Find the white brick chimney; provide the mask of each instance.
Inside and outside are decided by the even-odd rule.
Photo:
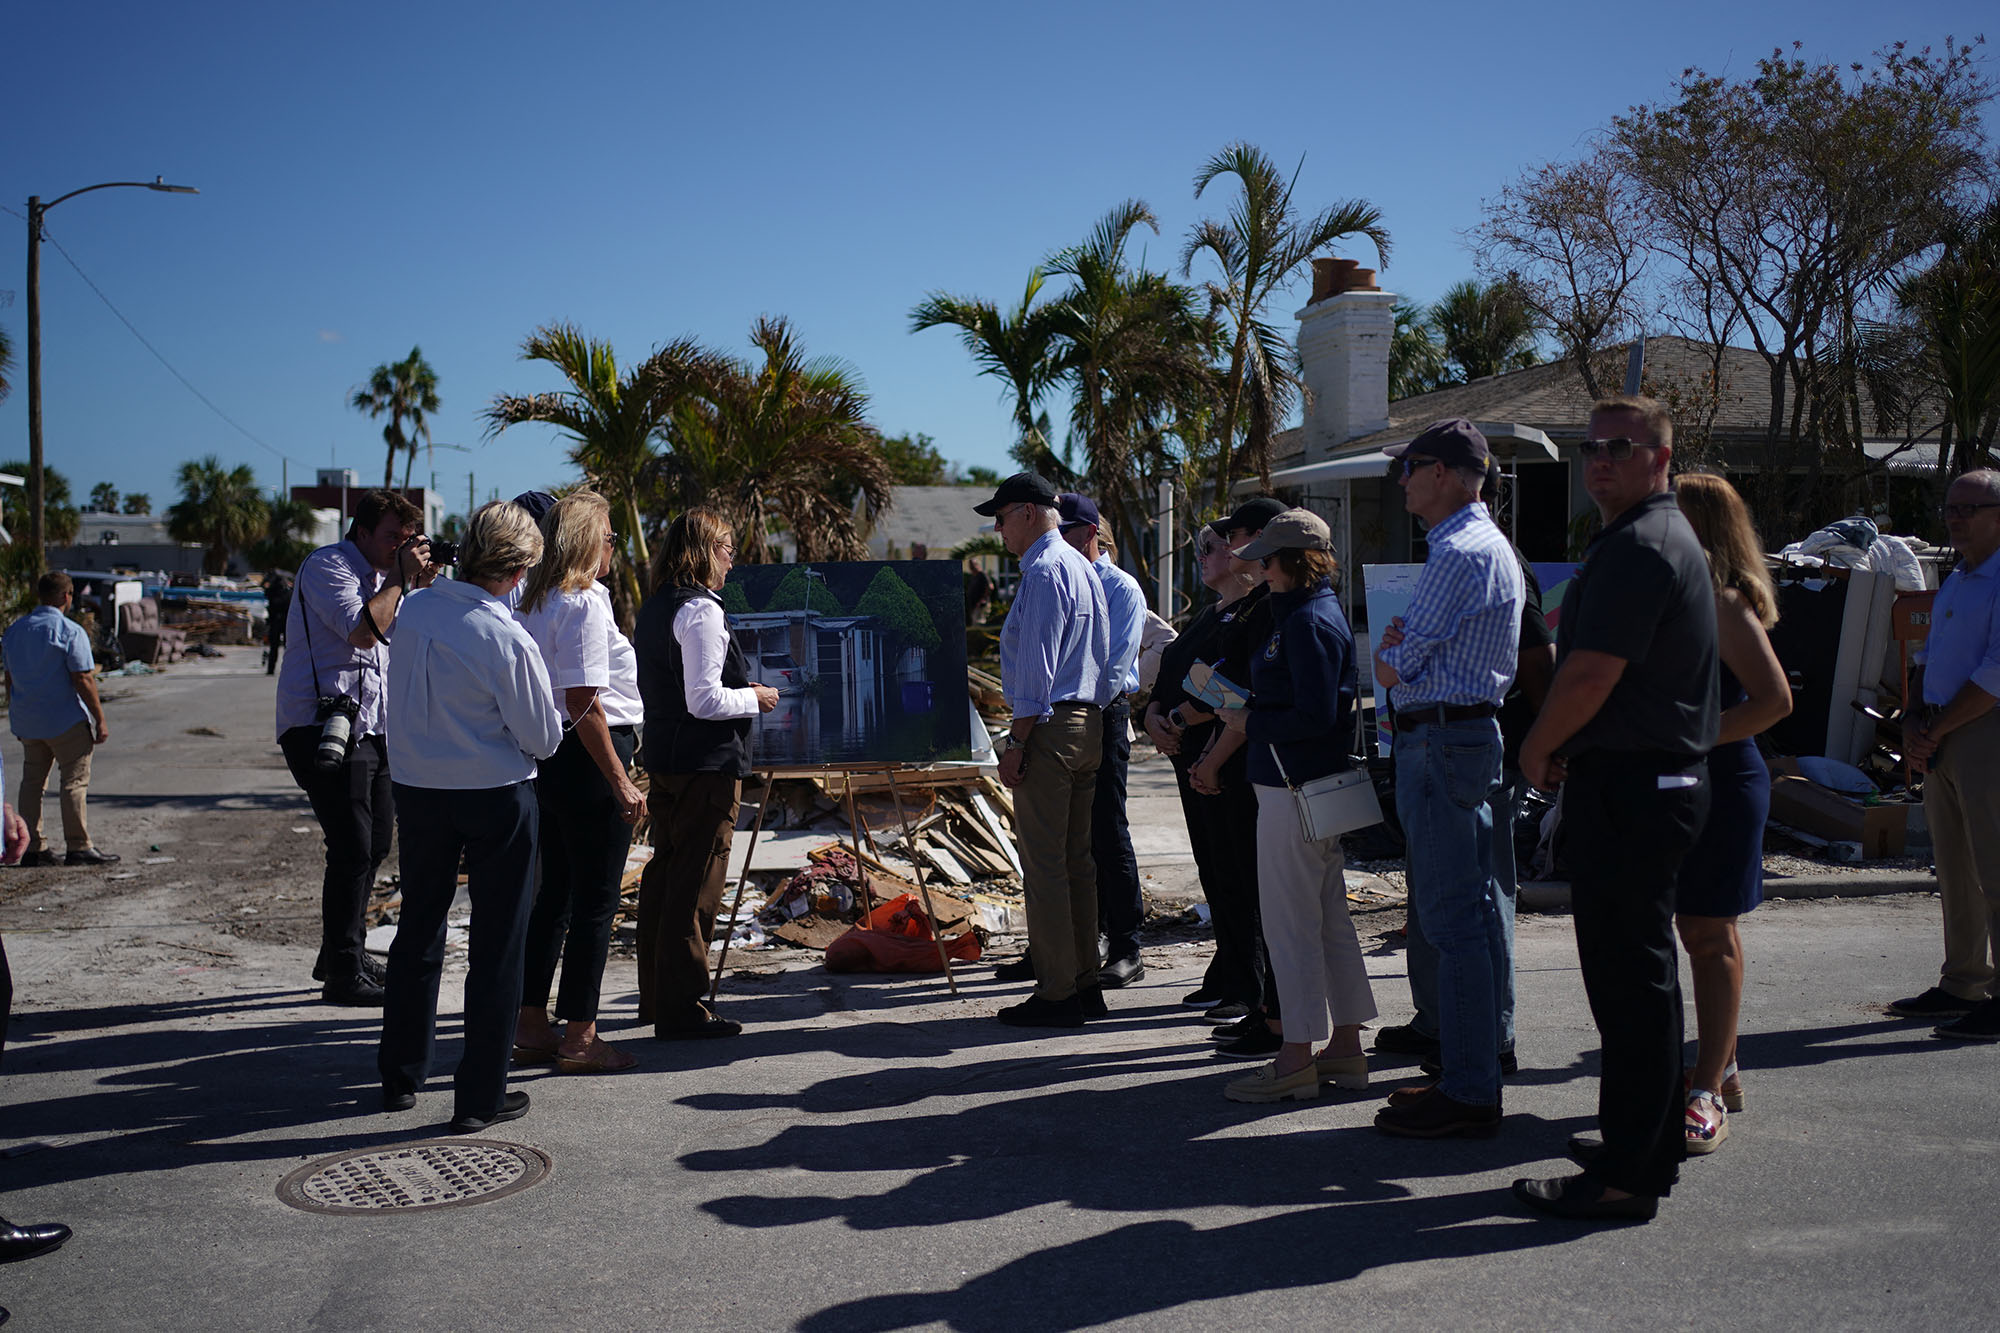
[[[1324,461],[1344,442],[1388,427],[1388,359],[1394,334],[1395,295],[1374,286],[1374,273],[1349,260],[1315,259],[1313,300],[1296,315],[1300,325],[1297,342],[1308,399],[1304,411],[1304,462]]]

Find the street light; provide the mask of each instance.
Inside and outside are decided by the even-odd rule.
[[[74,190],[45,203],[37,195],[28,198],[27,313],[26,362],[30,458],[27,485],[27,499],[30,512],[30,533],[32,572],[40,573],[45,561],[44,494],[44,459],[41,410],[40,353],[39,247],[42,233],[42,217],[47,211],[77,195],[99,189],[129,187],[178,194],[199,194],[196,188],[169,184],[158,176],[154,182],[106,182]]]

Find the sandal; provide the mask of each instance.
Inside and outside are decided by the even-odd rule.
[[[1725,1068],[1719,1081],[1722,1085],[1718,1092],[1722,1104],[1729,1112],[1738,1113],[1746,1110],[1747,1101],[1741,1080],[1738,1064],[1733,1061]],[[1693,1092],[1693,1067],[1684,1067],[1684,1092]],[[1735,1087],[1729,1086],[1733,1080]]]
[[[1686,1151],[1691,1155],[1705,1155],[1713,1152],[1728,1136],[1727,1111],[1720,1097],[1706,1089],[1695,1089],[1688,1097],[1684,1120]]]
[[[555,1053],[555,1063],[560,1074],[596,1074],[622,1072],[634,1068],[638,1063],[636,1057],[598,1039],[594,1039],[583,1056],[573,1057]]]
[[[512,1062],[517,1065],[536,1065],[556,1063],[559,1058],[557,1046],[542,1047],[514,1044],[512,1051]]]

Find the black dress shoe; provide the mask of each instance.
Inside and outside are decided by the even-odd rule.
[[[328,979],[322,989],[322,1001],[329,1004],[353,1007],[381,1008],[385,1001],[385,991],[383,985],[364,975],[351,975]]]
[[[361,973],[379,985],[386,985],[387,971],[386,965],[371,954],[363,953],[360,969]],[[322,982],[326,981],[326,965],[322,959],[315,963],[311,976],[313,981]]]
[[[1504,1077],[1509,1077],[1518,1073],[1518,1061],[1514,1052],[1511,1050],[1500,1053],[1499,1060],[1500,1073]],[[1435,1079],[1442,1076],[1442,1062],[1434,1056],[1420,1061],[1420,1069],[1426,1075]]]
[[[1255,1032],[1268,1030],[1264,1015],[1260,1011],[1251,1010],[1240,1019],[1226,1025],[1216,1027],[1208,1033],[1209,1039],[1221,1042],[1231,1042],[1236,1041]]]
[[[30,1259],[57,1249],[72,1236],[72,1231],[68,1226],[58,1223],[44,1223],[19,1226],[0,1219],[0,1263],[10,1263]]]
[[[1036,995],[1032,995],[1020,1004],[1001,1009],[996,1016],[1000,1022],[1011,1026],[1026,1027],[1077,1028],[1084,1026],[1085,1016],[1080,998],[1074,995],[1053,1002]]]
[[[685,1024],[657,1025],[654,1030],[654,1039],[664,1041],[716,1039],[734,1037],[742,1033],[742,1024],[710,1014],[697,1022]]]
[[[45,849],[25,853],[18,865],[24,868],[33,867],[52,867],[59,864],[59,859],[53,851]]]
[[[1218,1047],[1215,1052],[1218,1056],[1235,1059],[1262,1059],[1275,1054],[1282,1048],[1283,1040],[1279,1034],[1272,1032],[1262,1020],[1253,1016],[1255,1027],[1236,1040]]]
[[[382,1089],[381,1100],[382,1110],[386,1113],[400,1112],[411,1109],[415,1106],[416,1097],[414,1091],[395,1091],[386,1087]]]
[[[1437,1058],[1440,1049],[1438,1038],[1421,1033],[1411,1023],[1384,1027],[1376,1031],[1373,1048],[1376,1052],[1387,1054],[1408,1054],[1431,1059]]]
[[[62,863],[67,867],[109,865],[117,863],[122,859],[118,854],[106,853],[94,848],[87,848],[80,851],[68,851]]]
[[[1035,973],[1032,959],[1029,953],[1024,952],[1021,957],[1015,960],[997,965],[994,970],[994,979],[1004,981],[1035,981]]]
[[[1567,1152],[1571,1159],[1586,1167],[1592,1166],[1604,1156],[1605,1146],[1602,1140],[1593,1136],[1573,1135],[1567,1140]]]
[[[1431,1139],[1455,1136],[1487,1138],[1495,1136],[1500,1126],[1503,1113],[1501,1105],[1483,1106],[1458,1102],[1434,1085],[1414,1100],[1398,1105],[1389,1105],[1377,1113],[1374,1123],[1378,1129],[1393,1136]]]
[[[1080,989],[1077,996],[1081,1012],[1085,1019],[1100,1019],[1109,1017],[1110,1012],[1106,1003],[1101,986],[1093,986]]]
[[[1122,988],[1142,979],[1145,973],[1144,965],[1138,956],[1134,955],[1109,961],[1098,970],[1099,983],[1106,989]]]
[[[1639,1195],[1609,1201],[1602,1197],[1604,1186],[1586,1173],[1567,1177],[1515,1180],[1512,1189],[1515,1198],[1537,1210],[1557,1217],[1587,1221],[1648,1222],[1656,1216],[1658,1200],[1655,1196]]]
[[[448,1129],[450,1133],[473,1133],[483,1131],[493,1125],[520,1118],[525,1115],[529,1107],[529,1094],[517,1091],[504,1094],[500,1108],[490,1116],[483,1117],[459,1115],[450,1122]]]
[[[1223,1001],[1205,1011],[1201,1016],[1201,1021],[1219,1026],[1236,1023],[1250,1016],[1251,1011],[1248,1005],[1241,1002]]]

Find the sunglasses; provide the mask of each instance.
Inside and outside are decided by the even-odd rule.
[[[1406,481],[1411,477],[1414,470],[1420,467],[1428,467],[1443,461],[1434,458],[1411,456],[1405,456],[1402,462],[1401,477]]]
[[[1987,509],[2000,508],[2000,502],[1977,502],[1964,504],[1946,503],[1939,508],[1940,517],[1946,520],[1959,519],[1972,519],[1978,511]]]
[[[1586,439],[1579,441],[1577,447],[1584,459],[1593,460],[1601,454],[1609,460],[1614,462],[1623,461],[1630,458],[1635,448],[1651,448],[1660,447],[1654,442],[1635,441],[1625,436],[1606,439]]]

